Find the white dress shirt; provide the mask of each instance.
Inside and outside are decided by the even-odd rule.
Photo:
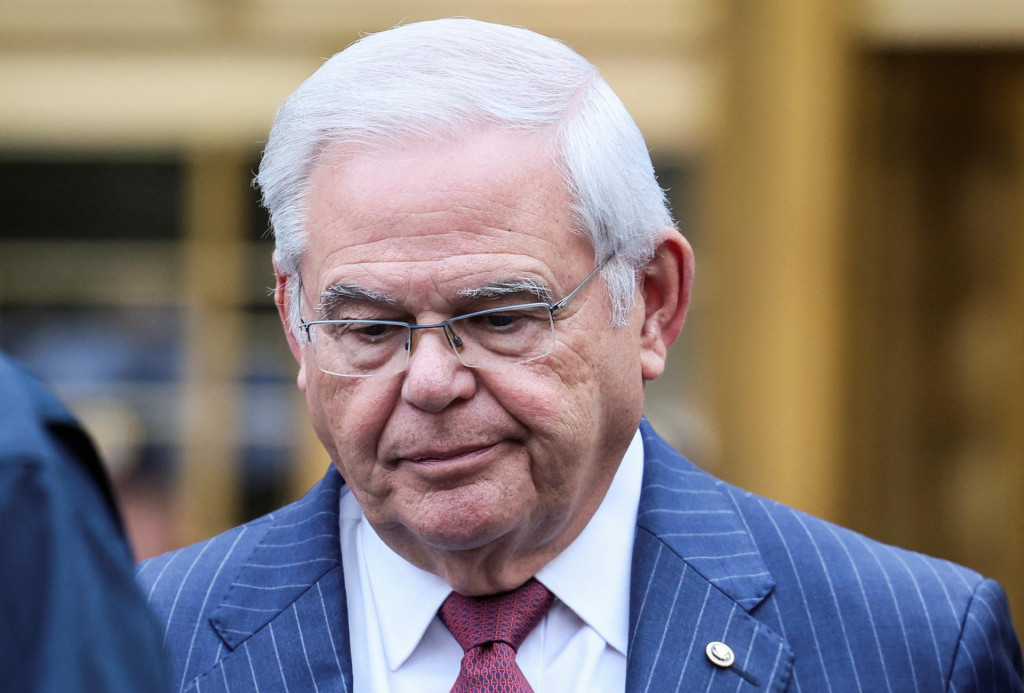
[[[516,661],[537,693],[623,693],[625,683],[629,614],[629,589],[635,526],[643,473],[642,437],[637,431],[598,510],[576,540],[535,575],[557,597],[550,611],[523,643]],[[435,614],[451,589],[442,579],[411,564],[388,547],[371,528],[351,491],[345,486],[340,499],[340,535],[346,590],[355,693],[428,693],[449,691],[459,672],[463,651]]]

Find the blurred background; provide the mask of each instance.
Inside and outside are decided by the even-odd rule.
[[[523,25],[571,44],[599,67],[636,117],[698,262],[694,308],[664,378],[649,387],[648,417],[699,465],[725,479],[885,540],[961,562],[1000,579],[1009,590],[1018,624],[1024,623],[1024,84],[1024,2],[1017,0],[500,0],[415,2],[404,0],[0,0],[0,347],[26,361],[48,380],[95,434],[116,479],[137,554],[145,557],[200,539],[297,497],[321,475],[329,462],[310,431],[268,288],[273,284],[266,219],[249,185],[275,108],[321,61],[360,36],[401,22],[455,15]]]

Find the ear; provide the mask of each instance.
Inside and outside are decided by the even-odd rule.
[[[291,322],[291,315],[289,311],[288,296],[289,282],[298,282],[298,277],[285,274],[279,269],[276,252],[273,257],[273,263],[275,278],[274,299],[291,352],[299,365],[299,371],[297,379],[297,383],[300,390],[305,391],[306,387],[305,352],[296,337],[296,333]]]
[[[688,242],[674,227],[664,229],[662,239],[651,262],[644,268],[639,287],[644,310],[644,320],[641,332],[641,367],[643,380],[654,380],[663,373],[668,350],[681,332],[688,308],[694,270],[693,252]]]

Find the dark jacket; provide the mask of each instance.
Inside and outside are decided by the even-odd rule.
[[[167,689],[160,635],[134,580],[133,562],[107,478],[91,441],[64,407],[21,367],[0,354],[0,682],[0,689],[25,693],[158,693]]]

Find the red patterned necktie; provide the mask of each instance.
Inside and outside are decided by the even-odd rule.
[[[532,579],[514,591],[481,597],[468,597],[454,592],[448,596],[439,611],[439,617],[464,650],[460,671],[451,693],[534,693],[515,660],[516,654],[523,641],[548,611],[555,596],[536,579]]]

